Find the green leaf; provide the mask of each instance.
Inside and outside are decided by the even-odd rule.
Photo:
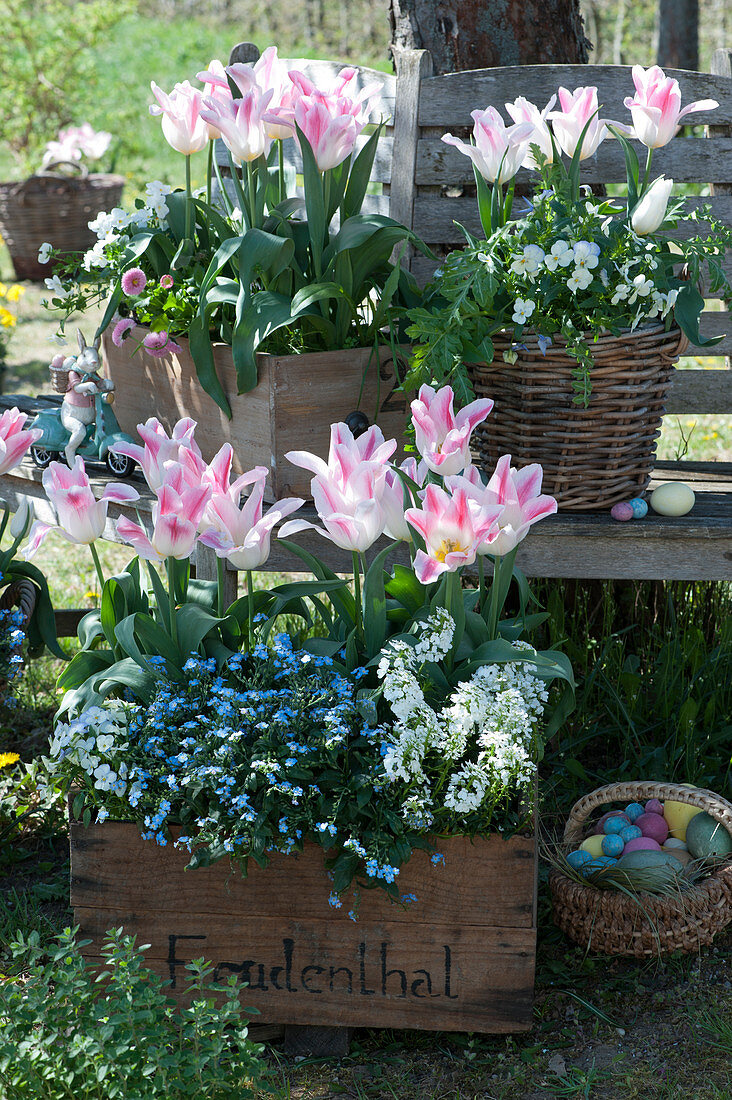
[[[376,557],[369,567],[364,580],[363,595],[364,636],[366,655],[370,659],[380,652],[386,642],[387,625],[386,604],[384,580],[384,565],[388,556],[394,548],[394,544],[390,542]]]
[[[342,221],[346,220],[360,212],[372,174],[373,167],[379,139],[383,133],[384,127],[382,123],[372,133],[352,163],[344,196],[341,212]]]
[[[318,170],[310,143],[300,128],[296,125],[297,136],[302,155],[303,169],[303,185],[310,244],[316,278],[319,279],[322,271],[322,255],[325,242],[327,227],[325,207],[321,174]]]
[[[698,290],[691,282],[687,281],[682,284],[675,302],[673,313],[676,321],[691,343],[700,347],[713,346],[725,337],[721,336],[711,338],[705,338],[701,336],[699,327],[704,304],[704,299]]]
[[[189,346],[196,370],[197,377],[203,389],[221,409],[230,420],[232,415],[230,404],[216,372],[213,348],[211,342],[207,317],[199,315],[191,321],[188,332]]]
[[[386,592],[401,603],[414,617],[427,601],[427,589],[417,579],[413,571],[400,564],[396,564],[393,569],[393,576],[385,585]]]
[[[628,213],[630,214],[637,203],[638,199],[640,168],[638,157],[632,145],[622,133],[611,125],[607,127],[620,143],[624,154],[626,165],[626,174],[628,191],[627,202]]]
[[[57,682],[57,687],[65,691],[78,687],[88,680],[96,673],[109,667],[114,661],[113,653],[107,650],[82,650],[75,655],[59,676]]]
[[[177,623],[179,647],[184,655],[197,651],[200,644],[207,635],[212,634],[224,620],[195,603],[186,603],[177,610]]]

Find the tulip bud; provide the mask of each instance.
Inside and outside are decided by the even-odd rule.
[[[18,539],[23,538],[34,517],[32,504],[24,498],[21,502],[17,510],[10,521],[9,530],[14,539]]]
[[[648,235],[658,229],[664,220],[674,180],[667,180],[662,176],[655,179],[648,189],[632,211],[631,220],[631,226],[634,232],[640,236]]]

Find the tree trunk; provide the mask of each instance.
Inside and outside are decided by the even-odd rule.
[[[428,49],[432,56],[435,74],[460,70],[507,65],[553,63],[586,63],[591,46],[585,37],[578,0],[390,0],[391,41],[395,46],[408,49]]]
[[[689,70],[699,70],[699,0],[659,0],[658,9],[658,35],[657,62],[661,67],[678,68]]]

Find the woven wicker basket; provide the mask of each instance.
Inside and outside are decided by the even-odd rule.
[[[510,453],[516,466],[537,462],[543,466],[543,491],[556,497],[562,510],[604,509],[641,493],[648,485],[673,365],[688,343],[678,327],[666,332],[661,324],[642,328],[619,337],[605,336],[590,344],[594,361],[591,373],[592,390],[587,408],[573,404],[572,372],[578,364],[567,353],[559,338],[542,354],[536,335],[524,334],[520,341],[527,346],[513,365],[504,362],[501,355],[513,347],[512,337],[498,333],[494,338],[495,356],[493,363],[469,365],[468,370],[477,397],[490,397],[496,402],[490,418],[476,431],[475,444],[482,467],[490,473],[501,456]]]
[[[59,174],[39,175],[18,183],[0,183],[0,233],[8,249],[18,279],[42,280],[52,274],[52,264],[38,264],[38,252],[43,242],[50,242],[55,248],[65,251],[85,251],[95,243],[96,236],[87,225],[101,211],[119,205],[124,179],[119,175],[97,174],[75,177]]]
[[[676,896],[641,895],[637,901],[622,892],[576,882],[554,868],[549,877],[555,923],[574,942],[600,953],[645,958],[675,951],[696,952],[732,921],[732,863],[726,862],[687,892]],[[626,782],[603,787],[579,800],[572,809],[564,833],[563,848],[564,854],[576,848],[583,839],[588,816],[596,809],[612,802],[654,798],[674,800],[698,806],[732,833],[732,804],[710,791],[654,782]]]

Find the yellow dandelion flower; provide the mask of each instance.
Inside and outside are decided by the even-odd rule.
[[[0,282],[0,297],[6,297],[8,290],[7,284]]]
[[[0,326],[8,328],[15,326],[17,320],[14,314],[1,305],[0,308]]]
[[[20,760],[19,754],[10,752],[0,753],[0,768],[12,765]]]
[[[89,589],[85,594],[85,599],[99,599],[100,593],[96,591]]]
[[[17,284],[13,284],[8,290],[6,296],[8,301],[16,303],[25,292],[25,288]]]

